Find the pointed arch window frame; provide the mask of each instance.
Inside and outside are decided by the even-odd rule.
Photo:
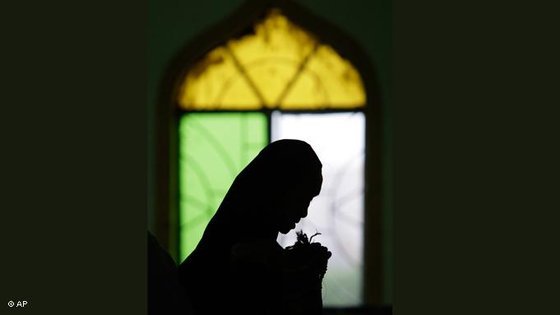
[[[168,248],[173,257],[177,257],[179,252],[178,189],[178,133],[179,118],[184,111],[179,105],[178,100],[184,77],[200,58],[216,47],[225,44],[228,39],[237,37],[262,17],[262,13],[271,8],[277,8],[294,23],[313,33],[319,41],[332,47],[340,56],[349,61],[359,71],[366,94],[364,107],[354,110],[364,113],[366,122],[365,143],[364,230],[364,277],[363,300],[366,305],[381,304],[381,293],[383,285],[381,224],[382,208],[382,175],[381,170],[382,144],[382,110],[380,93],[375,71],[370,58],[360,46],[335,26],[315,15],[296,3],[285,0],[250,0],[241,5],[236,11],[204,32],[197,36],[180,50],[169,64],[160,85],[156,110],[155,133],[156,138],[155,199],[156,214],[155,221],[155,231],[164,247]],[[348,109],[320,109],[316,110],[280,110],[284,113],[332,113],[353,111]],[[270,117],[275,108],[270,108],[243,112],[261,112]],[[212,110],[212,112],[240,112],[232,110]],[[270,122],[268,128],[270,138]]]

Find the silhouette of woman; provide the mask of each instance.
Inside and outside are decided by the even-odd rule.
[[[317,243],[311,244],[309,253],[303,255],[290,255],[293,251],[282,248],[276,241],[279,232],[288,233],[302,217],[306,217],[308,207],[312,199],[319,194],[322,185],[321,162],[309,144],[298,140],[279,140],[268,145],[258,155],[236,178],[218,209],[206,228],[202,238],[194,251],[179,267],[179,279],[186,289],[196,314],[320,314],[322,309],[321,292],[321,281],[330,253],[326,248]]]

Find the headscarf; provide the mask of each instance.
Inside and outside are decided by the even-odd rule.
[[[278,217],[274,206],[283,196],[287,189],[299,189],[307,191],[313,195],[318,194],[322,183],[321,169],[322,165],[316,154],[309,144],[300,140],[283,139],[273,142],[264,148],[243,170],[235,179],[216,213],[210,222],[206,230],[199,246],[203,246],[207,240],[212,243],[216,241],[229,243],[256,236],[262,237],[277,232],[272,221]]]
[[[237,256],[232,254],[239,248],[239,244],[257,243],[266,245],[261,247],[276,252],[282,248],[275,241],[279,230],[276,224],[283,209],[279,206],[288,191],[302,192],[312,197],[319,193],[322,182],[321,163],[310,145],[300,140],[279,140],[268,145],[251,161],[235,179],[220,206],[206,228],[202,238],[194,251],[179,267],[180,282],[185,286],[195,309],[202,314],[218,314],[224,305],[242,310],[246,305],[243,295],[253,296],[264,307],[276,307],[276,302],[270,303],[265,299],[277,299],[277,292],[280,281],[278,272],[256,272],[252,269],[247,272],[233,271],[231,261]],[[247,287],[249,284],[265,280],[269,293],[266,289]]]

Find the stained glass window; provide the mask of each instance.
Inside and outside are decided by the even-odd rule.
[[[239,38],[233,39],[209,52],[187,73],[179,98],[179,104],[182,109],[189,110],[257,110],[265,108],[288,109],[296,110],[303,109],[352,109],[364,107],[365,95],[361,78],[356,69],[346,60],[342,58],[329,46],[321,43],[312,35],[291,22],[277,10],[272,10],[263,21],[256,24],[253,32]]]
[[[203,231],[236,176],[251,159],[270,141],[287,138],[304,140],[311,144],[324,164],[323,171],[324,182],[321,194],[311,203],[308,216],[296,228],[308,233],[321,232],[320,242],[329,248],[333,254],[324,282],[324,305],[354,306],[362,304],[364,184],[365,138],[365,116],[363,110],[366,103],[366,95],[360,74],[349,61],[343,58],[331,47],[321,42],[311,33],[293,23],[276,8],[257,22],[250,32],[229,40],[211,50],[189,69],[183,80],[177,102],[179,115],[179,190],[180,250],[181,260],[190,254],[200,239]],[[287,235],[281,235],[278,240],[284,246],[294,243],[295,236],[293,231]]]

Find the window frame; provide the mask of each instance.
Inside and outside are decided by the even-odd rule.
[[[272,111],[279,111],[283,113],[304,113],[363,112],[366,119],[365,142],[364,207],[364,286],[362,299],[365,305],[378,305],[382,303],[383,276],[382,262],[382,184],[381,161],[383,153],[382,148],[382,107],[379,87],[371,59],[359,45],[335,26],[292,1],[278,0],[249,0],[220,22],[198,36],[180,50],[168,65],[160,84],[156,109],[155,134],[155,228],[154,232],[162,244],[174,258],[178,257],[179,250],[178,191],[178,120],[184,112],[200,112],[180,109],[178,99],[182,82],[190,68],[204,55],[214,48],[224,43],[230,38],[237,37],[254,24],[268,9],[277,8],[294,23],[314,34],[319,41],[330,46],[342,57],[351,62],[361,75],[366,95],[365,107],[355,110],[343,110],[329,109],[308,111],[300,110],[263,109],[255,112],[266,113],[269,128],[268,136],[270,141],[270,124]]]

